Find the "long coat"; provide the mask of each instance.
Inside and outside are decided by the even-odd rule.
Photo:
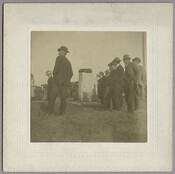
[[[139,108],[140,104],[140,102],[138,88],[139,72],[140,74],[138,66],[135,63],[131,62],[125,67],[125,94],[126,102],[128,107],[128,111],[132,113],[133,113],[135,109]]]
[[[58,94],[60,95],[61,101],[59,109],[59,111],[61,114],[65,112],[66,108],[66,101],[68,94],[68,88],[71,86],[70,81],[73,75],[72,67],[71,64],[68,59],[64,56],[58,56],[56,59],[56,60],[53,72],[53,84],[51,92],[51,94],[49,97],[48,112],[51,113],[54,111],[54,106],[55,100]]]
[[[62,85],[66,86],[70,86],[70,79],[72,78],[73,74],[72,67],[70,61],[64,56],[58,56],[56,59],[56,60],[53,72],[54,79],[56,82],[56,84],[62,86]]]
[[[111,83],[112,97],[113,109],[118,109],[122,107],[122,94],[124,83],[124,69],[120,64],[116,69],[112,71],[110,75],[111,75],[111,79],[110,77]]]

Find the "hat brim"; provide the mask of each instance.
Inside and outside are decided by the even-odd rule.
[[[136,61],[140,63],[142,61],[137,59],[134,60],[135,59],[132,60],[133,62]]]
[[[62,49],[58,48],[60,49],[57,49],[57,51],[62,51],[60,50],[67,52],[65,53],[69,53],[69,51]]]
[[[123,60],[128,60],[129,59],[130,60],[132,58],[123,58]]]

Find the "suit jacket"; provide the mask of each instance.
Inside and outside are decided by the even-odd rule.
[[[124,69],[120,64],[118,67],[111,72],[110,77],[111,75],[110,81],[111,79],[111,87],[117,90],[118,89],[122,89],[122,88],[124,84]]]
[[[53,72],[54,80],[55,80],[57,85],[61,85],[70,86],[70,79],[72,78],[73,74],[71,63],[69,61],[65,56],[58,56],[56,59],[56,60]]]
[[[138,66],[139,72],[139,76],[138,81],[139,85],[143,86],[146,80],[146,77],[145,72],[143,66],[139,65]]]
[[[139,70],[138,66],[134,63],[132,62],[128,62],[130,63],[126,66],[125,67],[125,81],[131,83],[129,82],[133,82],[138,83],[139,77]]]
[[[109,80],[110,75],[108,75],[106,76],[105,74],[104,78],[104,82],[105,90],[108,86],[109,88],[109,82],[110,78]]]
[[[98,85],[99,89],[104,89],[105,87],[105,76],[101,77],[98,81]]]

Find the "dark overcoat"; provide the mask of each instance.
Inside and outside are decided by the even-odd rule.
[[[70,86],[70,79],[72,78],[73,74],[72,67],[70,61],[64,56],[58,56],[56,59],[56,60],[53,72],[54,79],[57,85],[62,86],[62,85],[65,86]]]
[[[111,82],[110,85],[111,83],[112,97],[113,109],[118,109],[122,107],[122,95],[124,83],[124,69],[120,64],[116,69],[111,72],[110,76],[112,77],[110,78]]]

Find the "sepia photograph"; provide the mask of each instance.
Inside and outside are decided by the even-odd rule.
[[[117,142],[124,142],[147,143],[147,63],[146,32],[106,31],[31,31],[31,89],[30,93],[31,97],[30,134],[30,141],[33,142]]]
[[[173,3],[4,3],[3,16],[3,125],[3,172],[159,172],[172,171],[173,167],[173,138],[173,124],[172,120],[173,114],[173,12]]]

